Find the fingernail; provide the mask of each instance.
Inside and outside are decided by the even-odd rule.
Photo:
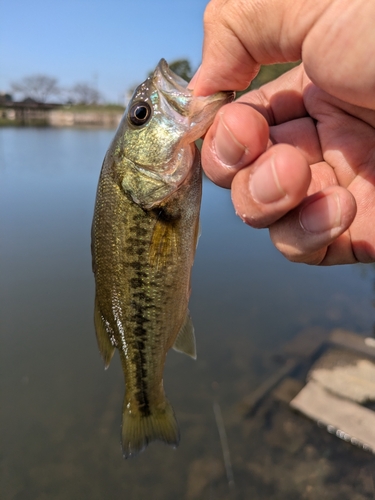
[[[260,165],[250,177],[249,189],[255,201],[266,204],[278,201],[286,196],[286,193],[283,189],[279,181],[274,155],[271,155],[264,163]]]
[[[321,233],[340,226],[341,222],[341,208],[339,196],[335,193],[319,198],[303,208],[300,214],[300,225],[307,231],[313,233]]]
[[[246,148],[236,139],[224,121],[224,120],[221,114],[219,120],[214,139],[214,148],[217,155],[220,161],[229,167],[233,167],[237,165],[246,152]]]

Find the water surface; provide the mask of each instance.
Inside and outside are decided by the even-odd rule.
[[[168,356],[164,382],[181,427],[182,441],[177,451],[157,442],[136,459],[123,461],[120,448],[120,423],[124,383],[117,355],[106,372],[97,349],[93,325],[94,284],[91,269],[90,230],[96,187],[102,160],[114,131],[0,128],[0,286],[1,312],[0,350],[1,438],[0,499],[48,499],[187,499],[340,498],[373,499],[372,456],[337,440],[300,416],[291,418],[287,408],[277,409],[276,414],[285,415],[283,429],[277,429],[268,416],[257,422],[244,421],[241,401],[279,368],[282,346],[305,328],[319,327],[324,331],[339,327],[367,335],[373,330],[373,267],[347,266],[322,269],[287,263],[270,244],[267,232],[249,229],[234,215],[229,193],[205,181],[202,209],[202,233],[193,272],[193,292],[190,307],[196,331],[198,358],[196,362],[172,351]],[[213,405],[216,400],[220,407],[229,442],[235,487],[228,486]],[[293,426],[288,437],[287,424]]]

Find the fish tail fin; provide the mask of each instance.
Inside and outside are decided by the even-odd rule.
[[[160,440],[176,448],[178,446],[180,437],[178,426],[173,409],[169,402],[165,398],[163,408],[158,407],[150,410],[146,415],[139,412],[132,412],[125,403],[124,405],[122,427],[122,446],[124,458],[129,458],[135,456],[146,448],[149,442]]]

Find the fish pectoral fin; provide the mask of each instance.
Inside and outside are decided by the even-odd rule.
[[[96,336],[99,349],[104,361],[106,370],[109,367],[111,359],[112,359],[115,349],[111,342],[107,331],[104,324],[102,316],[100,312],[99,306],[97,298],[95,299],[94,320],[95,328],[96,332]]]
[[[173,222],[166,222],[163,220],[158,220],[155,225],[151,240],[149,254],[150,264],[157,269],[163,268],[167,264],[172,263],[178,254],[177,252],[179,235],[176,224]]]
[[[185,354],[195,359],[197,358],[196,349],[196,343],[195,339],[194,328],[189,311],[188,311],[183,325],[178,334],[173,346],[174,350]]]

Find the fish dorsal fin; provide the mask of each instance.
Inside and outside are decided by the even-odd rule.
[[[99,349],[104,361],[106,370],[109,367],[111,359],[112,359],[115,349],[110,340],[109,335],[104,324],[102,316],[99,307],[97,297],[95,300],[94,321],[97,341]]]
[[[178,334],[172,349],[185,354],[195,359],[197,358],[195,337],[193,324],[191,318],[189,311],[188,311],[183,325]]]

